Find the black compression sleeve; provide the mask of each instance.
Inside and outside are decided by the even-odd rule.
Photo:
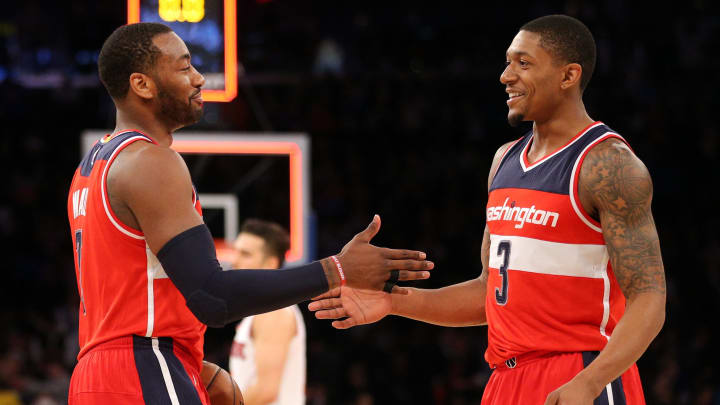
[[[275,310],[307,300],[328,290],[327,280],[321,263],[316,261],[307,265],[280,270],[237,270],[223,271],[217,260],[215,249],[209,229],[203,224],[189,229],[177,235],[165,244],[157,255],[167,275],[185,298],[187,306],[199,320],[209,326],[220,327],[246,316]]]

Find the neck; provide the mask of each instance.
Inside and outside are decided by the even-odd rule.
[[[128,105],[117,105],[116,122],[115,132],[128,129],[137,129],[150,136],[160,145],[168,147],[173,143],[172,130],[158,120],[152,112],[147,109],[134,108]]]
[[[533,122],[533,146],[542,148],[560,146],[568,141],[585,128],[595,121],[587,114],[582,100],[576,103],[564,103],[565,105],[555,109],[554,114],[547,120],[538,120]]]

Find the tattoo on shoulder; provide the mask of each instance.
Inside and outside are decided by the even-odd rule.
[[[630,299],[638,293],[649,292],[665,294],[665,278],[658,237],[651,210],[651,204],[653,187],[649,173],[644,165],[623,142],[617,139],[611,139],[602,142],[592,149],[585,159],[581,168],[579,190],[582,200],[590,202],[589,212],[594,212],[600,220],[606,244],[615,276],[625,296]]]

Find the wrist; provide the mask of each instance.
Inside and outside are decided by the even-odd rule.
[[[391,306],[389,314],[394,315],[403,316],[402,309],[402,300],[407,299],[407,297],[413,294],[414,287],[408,289],[411,290],[409,295],[390,294]]]
[[[591,369],[585,368],[574,377],[575,381],[576,380],[588,389],[592,394],[593,398],[597,398],[601,394],[607,383],[603,383],[600,379],[593,374]]]
[[[335,264],[332,259],[329,257],[320,260],[328,285],[328,289],[331,290],[337,287],[341,287],[341,281]]]
[[[334,255],[330,257],[334,264],[336,268],[339,278],[341,287],[346,285],[346,277],[341,263],[337,256]]]

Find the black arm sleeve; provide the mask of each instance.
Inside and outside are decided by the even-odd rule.
[[[221,327],[246,316],[275,310],[307,300],[328,290],[328,285],[321,262],[313,262],[306,265],[280,270],[238,270],[223,271],[216,257],[216,252],[210,232],[206,225],[202,224],[178,234],[164,245],[157,255],[167,275],[185,298],[187,306],[200,321],[212,327]]]

